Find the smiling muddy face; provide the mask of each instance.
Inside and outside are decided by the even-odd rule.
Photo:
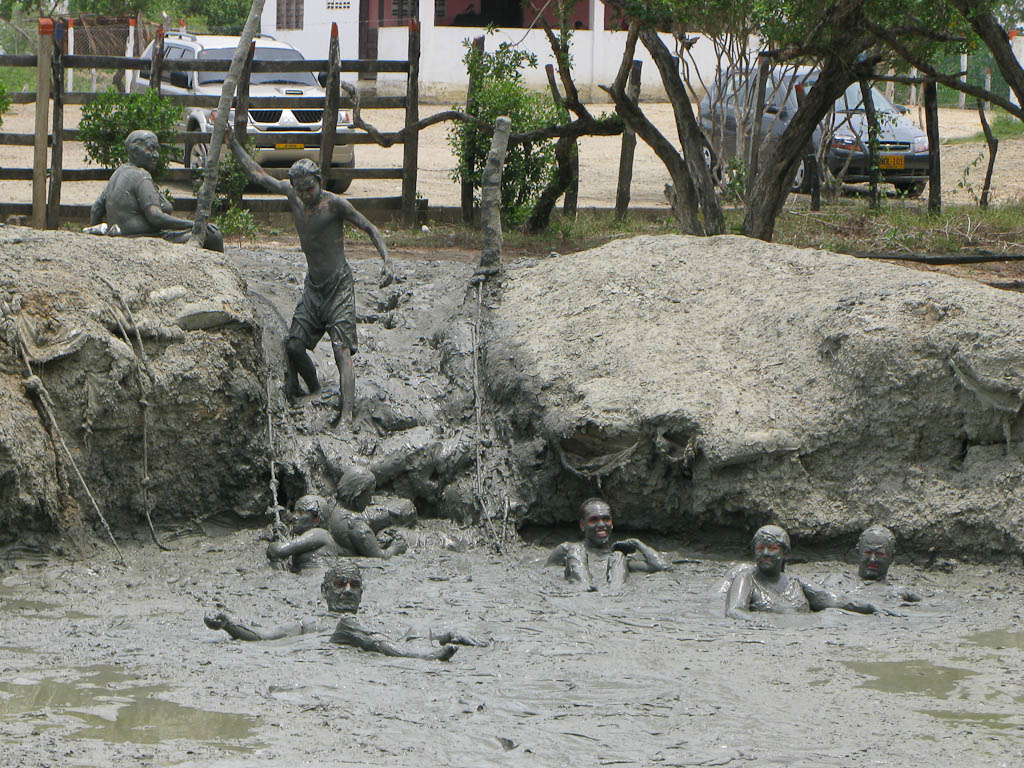
[[[604,548],[609,546],[613,525],[611,510],[610,506],[603,499],[591,498],[581,503],[579,525],[586,542],[592,546]]]
[[[359,567],[353,561],[345,561],[326,572],[321,586],[321,590],[329,611],[333,613],[357,613],[360,604],[363,588]]]
[[[766,576],[778,576],[785,568],[785,562],[790,550],[790,540],[787,533],[780,527],[772,525],[762,526],[755,534],[752,541],[755,564],[759,572]]]
[[[890,530],[880,525],[868,527],[860,536],[857,547],[859,560],[858,573],[863,580],[884,580],[891,565],[895,554],[895,538]]]

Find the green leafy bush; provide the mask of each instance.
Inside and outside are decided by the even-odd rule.
[[[537,67],[536,55],[514,48],[510,43],[502,43],[493,54],[481,53],[465,40],[467,51],[463,61],[476,84],[472,102],[467,108],[468,112],[493,126],[497,116],[510,116],[513,133],[521,133],[561,122],[559,114],[549,94],[531,93],[522,83],[522,72],[525,66]],[[509,225],[516,225],[525,219],[556,169],[554,150],[555,140],[510,144],[506,156],[502,180],[502,217]],[[449,131],[447,139],[458,159],[458,166],[452,172],[453,181],[471,181],[478,201],[486,157],[490,147],[490,137],[482,133],[476,123],[456,122]]]
[[[0,82],[0,126],[2,126],[3,120],[3,116],[7,111],[11,104],[11,100],[7,93],[6,88],[2,82]]]
[[[124,144],[125,139],[133,130],[149,130],[155,133],[160,143],[160,157],[154,178],[159,178],[165,170],[172,156],[180,151],[172,142],[176,132],[176,126],[181,114],[181,107],[151,90],[135,94],[123,94],[110,89],[83,107],[79,128],[81,138],[85,146],[88,160],[112,170],[129,161]]]
[[[238,207],[230,204],[226,209],[216,217],[216,222],[225,236],[241,235],[251,240],[259,234],[259,229],[252,211]]]

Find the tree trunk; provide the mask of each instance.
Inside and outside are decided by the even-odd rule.
[[[995,16],[988,11],[989,3],[976,0],[952,0],[952,4],[971,24],[975,31],[992,54],[1001,74],[1016,96],[1018,104],[1024,105],[1024,70],[1014,54],[1008,35]]]
[[[575,175],[572,155],[576,145],[576,137],[562,137],[557,140],[555,151],[555,156],[557,163],[557,172],[545,188],[534,205],[526,225],[526,230],[531,233],[537,233],[546,229],[549,224],[551,215],[559,197],[568,190],[572,183]]]
[[[205,241],[207,226],[215,194],[219,170],[219,159],[228,118],[234,93],[251,44],[257,29],[265,0],[252,0],[251,8],[223,84],[203,175],[203,182],[198,196],[194,224],[190,244],[201,247]]]

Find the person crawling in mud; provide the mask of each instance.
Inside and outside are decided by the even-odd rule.
[[[774,613],[820,611],[830,607],[860,613],[892,613],[871,603],[837,595],[824,588],[785,574],[785,566],[790,550],[790,539],[785,530],[778,526],[767,525],[757,529],[752,542],[755,564],[735,571],[727,588],[726,615],[733,618],[748,619],[751,613],[762,612]]]
[[[286,343],[286,393],[291,399],[300,396],[298,376],[302,377],[310,394],[318,393],[320,386],[315,365],[306,351],[314,348],[325,332],[329,335],[340,378],[338,417],[352,427],[355,395],[355,376],[352,359],[357,350],[356,321],[353,274],[344,252],[344,224],[348,222],[367,233],[383,260],[379,284],[383,288],[394,280],[392,263],[380,231],[343,198],[323,189],[323,180],[319,166],[310,159],[299,159],[288,169],[289,180],[278,180],[268,174],[250,157],[229,129],[227,136],[233,153],[251,181],[287,197],[303,251],[307,260],[307,270],[302,295],[295,309]]]
[[[101,194],[91,206],[89,233],[128,236],[156,236],[173,243],[187,243],[192,233],[194,222],[171,215],[173,209],[169,201],[157,188],[152,178],[157,166],[160,148],[157,136],[149,130],[138,130],[130,132],[124,143],[130,160],[115,170]],[[208,225],[204,247],[210,250],[224,252],[223,237],[219,229],[213,225]]]
[[[896,554],[896,539],[891,530],[881,525],[872,525],[861,533],[857,543],[858,569],[856,577],[845,575],[831,576],[825,580],[826,587],[856,594],[863,594],[899,602],[910,603],[920,602],[921,597],[918,593],[906,587],[892,583],[887,576]]]
[[[234,639],[244,641],[264,641],[309,634],[331,632],[329,639],[333,644],[354,646],[363,650],[398,657],[416,658],[447,661],[457,652],[457,645],[484,647],[488,644],[456,630],[430,631],[428,636],[440,644],[440,648],[422,649],[406,649],[377,632],[365,628],[357,622],[356,617],[362,599],[363,583],[359,566],[352,561],[345,561],[326,571],[321,587],[327,614],[308,618],[266,630],[253,629],[241,624],[223,612],[203,617],[207,628],[226,631]]]
[[[632,538],[612,543],[613,520],[610,505],[602,499],[594,497],[586,500],[580,506],[579,525],[583,535],[582,542],[564,542],[552,551],[546,565],[564,565],[566,579],[572,582],[586,585],[591,592],[602,586],[617,588],[623,585],[630,571],[651,573],[671,569],[671,565],[655,550],[638,539]]]
[[[296,537],[290,542],[272,542],[267,548],[267,556],[272,562],[292,558],[291,569],[297,572],[315,562],[338,557],[372,557],[388,559],[407,550],[407,543],[399,532],[386,528],[377,534],[366,520],[319,495],[307,494],[296,501],[290,522],[291,534]]]

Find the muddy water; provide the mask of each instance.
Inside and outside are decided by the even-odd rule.
[[[901,607],[904,617],[858,616],[832,611],[751,626],[724,619],[717,585],[730,564],[673,541],[655,542],[682,562],[673,573],[633,578],[622,595],[576,594],[551,570],[530,564],[546,550],[533,544],[501,557],[484,548],[458,553],[435,548],[440,536],[420,535],[421,548],[391,562],[366,562],[365,618],[410,643],[426,643],[430,629],[455,626],[493,639],[490,648],[461,648],[450,663],[390,658],[329,646],[317,636],[255,644],[241,644],[204,628],[202,613],[219,607],[262,627],[315,612],[319,573],[292,574],[269,569],[252,530],[211,538],[189,534],[175,537],[176,552],[162,553],[143,541],[123,546],[130,565],[125,570],[100,557],[82,562],[28,563],[5,570],[0,593],[0,753],[3,766],[140,764],[245,766],[256,765],[756,765],[761,766],[946,765],[954,753],[963,766],[1016,766],[1024,759],[1024,625],[1020,613],[1024,576],[1018,568],[959,565],[951,574],[895,565],[896,575],[930,595],[920,605]],[[842,565],[811,561],[791,568],[798,576],[822,576]],[[445,524],[427,522],[429,532],[459,533]]]

